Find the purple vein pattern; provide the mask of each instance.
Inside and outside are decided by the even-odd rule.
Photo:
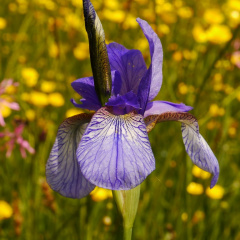
[[[183,140],[185,147],[186,151],[190,157],[193,163],[195,164],[202,169],[211,173],[214,175],[211,181],[211,183],[210,187],[212,188],[217,182],[219,174],[219,165],[217,160],[214,154],[205,140],[199,132],[199,128],[197,120],[194,118],[188,120],[182,121],[182,125],[181,127]]]
[[[213,174],[213,177],[211,181],[211,189],[216,184],[218,179],[219,173],[219,165],[217,160],[214,154],[207,143],[204,139],[199,132],[199,126],[197,120],[194,116],[189,113],[183,112],[179,112],[168,112],[162,113],[158,115],[151,115],[145,118],[145,122],[147,131],[150,132],[158,122],[169,121],[178,121],[182,123],[182,128],[181,126],[183,140],[185,147],[186,151],[190,157],[193,163],[202,169],[209,172]]]
[[[125,190],[133,188],[141,183],[155,168],[155,161],[149,141],[144,121],[142,115],[131,113],[117,116],[108,112],[106,108],[101,108],[93,117],[83,137],[77,150],[77,158],[82,172],[86,179],[95,185],[105,188],[115,190]]]
[[[73,198],[81,198],[89,194],[95,187],[95,186],[85,179],[82,174],[81,170],[76,158],[76,153],[77,147],[87,126],[90,121],[92,115],[85,114],[81,114],[67,119],[60,125],[55,142],[46,165],[46,175],[47,181],[51,188],[66,197]]]

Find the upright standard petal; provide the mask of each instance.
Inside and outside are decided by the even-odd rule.
[[[143,116],[132,113],[116,116],[112,114],[105,108],[101,108],[93,117],[83,136],[77,151],[77,157],[82,173],[92,184],[105,188],[115,190],[125,190],[133,188],[140,184],[155,168],[155,161],[149,141],[145,125],[143,121]]]
[[[149,79],[149,80],[150,88],[148,96],[148,101],[150,101],[154,99],[157,95],[161,87],[162,83],[162,71],[163,53],[162,46],[160,40],[157,35],[150,26],[147,22],[137,17],[137,21],[142,29],[143,32],[149,43],[150,52],[151,56],[151,64],[146,74],[149,76],[144,77]],[[139,87],[147,89],[149,86],[147,86],[141,82]]]
[[[213,178],[212,178],[210,187],[212,188],[217,182],[219,174],[219,165],[217,160],[214,154],[204,139],[199,132],[199,128],[197,120],[194,116],[188,113],[180,112],[168,112],[158,115],[152,115],[145,118],[145,124],[146,122],[148,132],[151,131],[157,122],[168,121],[178,121],[182,123],[182,136],[186,151],[190,157],[193,163],[202,169],[209,172],[213,174]]]
[[[128,92],[133,91],[133,93],[137,94],[140,81],[145,74],[147,70],[147,68],[141,52],[138,50],[129,50],[127,49],[123,46],[117,43],[109,43],[111,44],[107,45],[108,54],[110,62],[111,70],[116,70],[120,73],[122,81],[122,85],[120,93],[122,95],[126,94]]]
[[[90,57],[94,80],[96,92],[100,101],[103,107],[111,95],[112,83],[110,66],[108,56],[107,50],[105,42],[105,36],[103,28],[100,20],[97,15],[93,6],[90,0],[83,0],[83,4],[86,30],[88,34],[89,41]]]
[[[59,127],[56,140],[52,149],[48,160],[46,166],[46,175],[47,181],[51,188],[66,197],[73,198],[81,198],[89,194],[96,186],[91,183],[85,179],[76,158],[76,152],[77,148],[87,126],[91,119],[92,115],[90,114],[81,114],[66,119]]]

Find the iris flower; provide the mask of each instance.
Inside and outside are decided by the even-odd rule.
[[[218,161],[209,146],[199,132],[199,128],[196,118],[188,112],[193,107],[164,101],[151,101],[157,96],[162,84],[162,70],[163,52],[161,42],[156,34],[146,21],[139,18],[137,20],[149,44],[151,59],[151,65],[147,68],[140,50],[129,50],[117,43],[105,44],[105,38],[101,23],[90,1],[83,0],[84,8],[85,24],[89,39],[91,63],[93,72],[93,77],[80,78],[72,83],[73,89],[83,97],[80,105],[73,100],[71,102],[77,107],[97,111],[92,114],[83,113],[66,119],[59,127],[56,140],[50,154],[46,167],[46,174],[47,180],[52,189],[67,197],[74,198],[81,198],[89,194],[96,186],[113,190],[127,190],[138,186],[155,168],[155,161],[147,133],[152,130],[156,123],[164,121],[177,121],[181,122],[182,135],[185,148],[193,163],[202,169],[213,174],[211,188],[215,185],[218,179],[219,171]]]

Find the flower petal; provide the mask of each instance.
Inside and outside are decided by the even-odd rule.
[[[116,70],[120,73],[122,81],[122,85],[120,93],[122,95],[126,94],[128,92],[132,91],[136,94],[137,94],[140,81],[145,74],[147,70],[147,68],[143,58],[142,53],[138,50],[129,50],[127,49],[123,46],[119,44],[115,43],[110,43],[107,47],[110,62],[111,70]]]
[[[214,154],[207,143],[204,139],[199,132],[199,128],[197,120],[194,116],[188,113],[180,112],[168,112],[158,115],[152,115],[145,118],[145,124],[146,122],[148,132],[151,131],[157,122],[168,121],[178,121],[182,123],[182,136],[186,151],[190,157],[193,163],[202,169],[209,172],[213,174],[213,178],[212,178],[210,187],[212,188],[217,182],[219,174],[219,165],[217,160]]]
[[[66,197],[75,198],[81,198],[89,194],[95,187],[95,186],[85,179],[80,168],[76,158],[76,151],[79,143],[90,120],[92,116],[91,114],[81,114],[66,119],[59,127],[56,140],[52,149],[48,160],[46,166],[46,176],[48,183],[52,189],[58,192],[62,195]]]
[[[82,104],[75,103],[77,102],[73,99],[71,99],[71,101],[74,105],[74,106],[79,108],[97,111],[100,107],[101,109],[101,104],[99,100],[95,90],[93,77],[85,77],[87,78],[82,78],[75,81],[71,83],[71,85],[76,92],[84,98],[80,100]],[[120,74],[116,71],[112,71],[111,74],[113,83],[112,84],[112,94],[116,95],[120,92],[121,86],[121,78]]]
[[[182,103],[178,104],[170,102],[164,101],[154,101],[148,103],[144,114],[144,117],[146,117],[150,115],[158,115],[167,112],[185,112],[189,111],[193,109],[191,106],[188,106]]]
[[[153,100],[157,95],[161,87],[162,83],[162,71],[163,53],[162,46],[160,40],[157,35],[150,26],[147,22],[137,17],[137,21],[142,29],[143,32],[149,43],[150,52],[151,56],[151,64],[147,72],[148,77],[149,79],[150,89],[149,93],[148,100],[149,101]],[[148,86],[141,83],[139,87],[148,89]]]
[[[122,96],[121,95],[115,96],[117,97],[113,96],[111,97],[106,105],[108,106],[112,106],[113,108],[113,113],[117,115],[123,115],[135,110],[138,110],[140,107],[137,96],[131,91]]]
[[[95,185],[105,188],[115,190],[125,190],[133,188],[140,184],[155,168],[155,163],[153,154],[151,148],[146,130],[146,127],[143,121],[143,117],[132,112],[126,115],[115,116],[108,111],[107,108],[101,108],[93,117],[81,141],[77,151],[77,157],[80,167],[85,178]]]
[[[84,98],[84,104],[77,104],[73,99],[71,100],[73,104],[77,107],[78,107],[91,110],[99,110],[97,109],[101,108],[101,104],[96,93],[94,86],[94,82],[93,77],[85,77],[87,78],[82,78],[75,81],[71,83],[71,85],[76,92]]]

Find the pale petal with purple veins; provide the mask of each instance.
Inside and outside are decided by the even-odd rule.
[[[77,158],[82,172],[86,179],[95,185],[105,188],[115,190],[125,190],[133,188],[141,183],[155,168],[155,161],[149,141],[145,125],[143,121],[143,117],[140,115],[132,113],[117,116],[112,114],[105,108],[101,108],[93,117],[83,136],[77,151]]]
[[[210,188],[214,187],[218,180],[219,172],[219,165],[217,160],[214,154],[209,146],[205,140],[199,132],[199,128],[197,120],[193,117],[192,119],[181,120],[182,124],[181,128],[182,130],[182,136],[186,151],[195,165],[196,165],[202,169],[213,174],[213,179],[212,177]]]
[[[178,121],[182,123],[182,136],[186,151],[190,157],[193,163],[202,169],[213,174],[213,176],[210,187],[212,188],[217,182],[219,174],[219,165],[217,160],[214,154],[207,143],[204,139],[199,132],[199,128],[197,120],[194,116],[188,113],[182,112],[168,112],[158,115],[151,115],[145,118],[146,128],[149,133],[154,127],[156,123],[166,121]]]
[[[77,148],[87,126],[91,119],[92,115],[88,114],[81,114],[66,119],[60,126],[58,130],[57,136],[53,147],[46,165],[46,175],[47,181],[51,188],[66,197],[73,198],[81,198],[89,194],[95,187],[95,186],[87,180],[82,174],[82,172],[76,158],[76,152]]]

